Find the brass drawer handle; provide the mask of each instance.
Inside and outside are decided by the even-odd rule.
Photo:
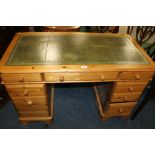
[[[121,107],[119,110],[119,113],[123,113],[124,111]]]
[[[129,91],[132,92],[134,91],[133,87],[129,87]]]
[[[26,96],[28,96],[28,91],[26,89],[24,92],[25,97]]]
[[[141,77],[137,74],[136,73],[135,77],[138,81],[140,78]]]
[[[60,76],[60,77],[59,81],[62,82],[64,81],[64,76]]]
[[[24,78],[23,77],[19,77],[19,81],[22,82],[24,82]]]
[[[105,76],[102,74],[101,73],[100,77],[103,82],[105,80]]]
[[[35,104],[33,102],[29,100],[27,103],[27,105],[31,106]]]

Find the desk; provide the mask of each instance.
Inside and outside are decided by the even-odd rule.
[[[54,86],[49,94],[47,85],[55,83],[73,83],[90,82],[95,83],[94,88],[97,100],[97,103],[101,118],[105,120],[109,118],[118,116],[125,117],[129,116],[147,83],[153,76],[155,69],[154,63],[141,47],[129,35],[121,34],[112,34],[90,33],[68,32],[28,32],[24,33],[17,33],[11,42],[0,62],[0,66],[1,80],[10,96],[16,108],[19,115],[19,118],[22,123],[26,123],[32,121],[43,121],[49,123],[53,118],[53,108]],[[102,91],[102,87],[106,88],[104,94]],[[98,83],[104,84],[99,86]]]

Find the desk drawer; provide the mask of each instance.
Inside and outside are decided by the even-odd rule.
[[[43,84],[20,84],[16,85],[5,85],[5,86],[7,90],[10,95],[11,96],[15,97],[30,96],[41,96],[45,95],[45,85]]]
[[[113,104],[109,104],[108,110],[107,110],[106,114],[113,115],[126,115],[130,114],[133,108],[135,107],[136,103],[137,102],[130,102],[126,103],[121,103]]]
[[[101,81],[112,80],[117,79],[117,72],[102,72],[98,73],[100,72],[95,72],[93,73],[45,73],[45,81],[50,82],[74,82],[83,81],[88,82],[95,81],[93,82],[97,81]]]
[[[6,73],[8,74],[3,74],[1,75],[2,81],[7,83],[22,82],[37,82],[42,81],[41,74],[37,73],[33,74],[34,73],[25,74],[27,73],[21,74],[16,74]]]
[[[154,72],[141,72],[143,71],[139,72],[141,71],[137,72],[133,71],[134,72],[122,72],[120,75],[119,79],[124,80],[146,80],[147,79],[148,80],[152,79],[153,73]]]
[[[137,81],[133,82],[135,81],[131,82],[116,82],[115,90],[114,88],[115,93],[125,93],[138,92],[142,92],[143,91],[145,87],[148,82],[148,81],[141,82]]]
[[[47,111],[49,110],[44,110],[46,111],[20,111],[19,114],[20,117],[43,117],[50,116],[49,112]]]
[[[127,102],[134,101],[138,101],[139,97],[140,97],[141,93],[137,92],[139,93],[135,92],[137,93],[114,93],[111,98],[111,102]]]
[[[18,111],[41,111],[48,110],[48,106],[46,96],[39,96],[37,97],[21,97],[23,98],[19,97],[12,97],[12,101],[13,100],[16,107]]]

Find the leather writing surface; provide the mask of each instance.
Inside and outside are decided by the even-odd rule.
[[[140,54],[138,50],[127,37],[117,37],[110,35],[92,35],[84,34],[86,35],[74,34],[64,35],[41,35],[21,36],[14,49],[13,50],[11,55],[8,60],[6,65],[10,66],[14,66],[43,65],[48,65],[81,64],[148,64],[144,57]]]

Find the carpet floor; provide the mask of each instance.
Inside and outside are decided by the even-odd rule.
[[[54,119],[52,123],[48,125],[42,122],[33,122],[26,125],[23,125],[19,122],[17,113],[13,105],[10,100],[4,107],[0,109],[0,128],[3,129],[41,129],[45,128],[54,129],[140,129],[155,128],[155,97],[151,99],[148,103],[144,108],[134,120],[118,118],[113,118],[106,121],[103,121],[100,119],[93,88],[88,84],[69,84],[65,85],[56,85],[55,91],[54,106]]]

